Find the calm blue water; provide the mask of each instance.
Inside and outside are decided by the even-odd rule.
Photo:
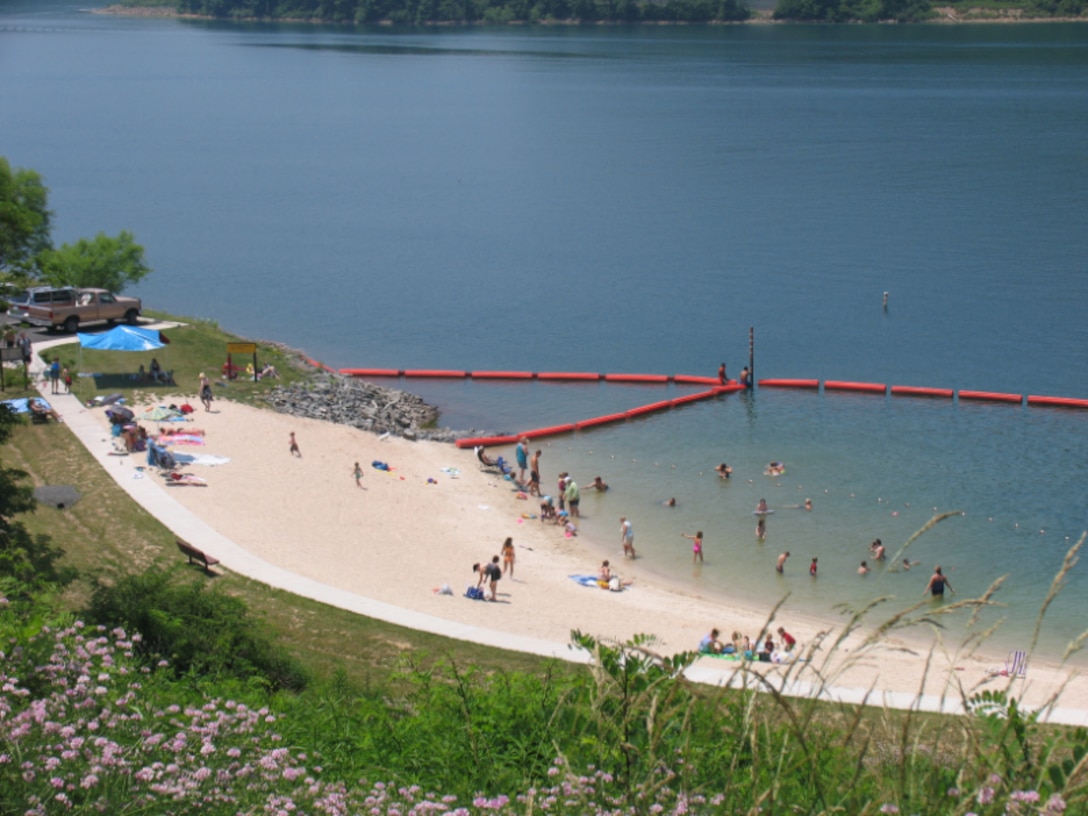
[[[758,376],[810,377],[1088,397],[1088,26],[613,28],[391,30],[279,25],[239,26],[90,15],[65,2],[8,3],[0,11],[0,155],[42,173],[50,187],[58,241],[131,228],[157,271],[137,290],[153,307],[214,320],[242,334],[283,340],[334,366],[713,373],[724,359],[734,377],[747,359],[748,327],[755,326]],[[607,497],[587,497],[585,531],[612,542],[621,513],[633,518],[645,565],[699,592],[773,600],[788,590],[798,608],[822,611],[884,593],[915,601],[933,563],[943,563],[962,598],[1007,573],[1005,641],[1021,644],[1068,545],[1088,526],[1088,413],[764,390],[552,441],[543,458],[547,483],[562,468],[615,485]],[[413,384],[454,426],[518,430],[625,409],[666,396],[664,391],[616,385]],[[854,570],[878,535],[893,553],[935,510],[963,509],[910,548],[920,573],[855,578]],[[1045,648],[1056,652],[1082,629],[1088,578],[1080,566],[1048,619]],[[681,530],[707,532],[707,566],[694,572]],[[777,508],[759,545],[750,511],[762,495]],[[775,481],[760,475],[771,458],[787,461],[787,476]],[[736,470],[728,485],[707,474],[722,459]],[[783,548],[793,552],[785,580],[770,568]],[[813,514],[787,508],[807,495],[817,504]],[[816,583],[804,571],[814,554],[822,566]],[[681,501],[672,511],[657,504],[672,494]]]

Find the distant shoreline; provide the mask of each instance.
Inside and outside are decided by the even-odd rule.
[[[912,24],[940,24],[944,25],[989,24],[1082,23],[1088,23],[1088,15],[1069,17],[1024,16],[1022,9],[1003,9],[972,8],[964,12],[943,5],[934,9],[938,17]],[[713,22],[697,23],[656,21],[640,23],[603,22],[584,23],[577,19],[533,23],[518,21],[507,23],[508,26],[559,26],[582,25],[613,26],[628,25],[681,26],[759,25],[802,25],[810,23],[773,20],[771,10],[754,10],[751,19],[737,22]],[[201,20],[217,20],[222,19],[204,15],[182,14],[173,9],[159,6],[147,7],[129,7],[116,5],[90,9],[90,13],[121,16],[171,18]],[[246,17],[234,19],[230,22],[271,22],[321,25],[319,24],[362,25],[323,19]],[[482,23],[423,23],[424,27],[444,27],[485,25]],[[382,21],[372,25],[393,26],[391,21]],[[855,25],[857,23],[841,23],[837,25]],[[836,25],[824,23],[811,23],[822,25]]]

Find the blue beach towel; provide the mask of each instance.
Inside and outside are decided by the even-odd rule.
[[[575,574],[568,577],[571,579],[585,587],[599,588],[597,576],[593,575],[579,575]]]

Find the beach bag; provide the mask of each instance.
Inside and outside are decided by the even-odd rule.
[[[484,600],[485,598],[483,590],[479,587],[475,586],[471,586],[466,589],[465,597],[475,600]]]
[[[610,591],[617,592],[622,591],[622,587],[620,579],[618,576],[613,576],[608,583],[608,587]]]

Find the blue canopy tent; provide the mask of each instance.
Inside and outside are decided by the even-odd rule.
[[[166,347],[170,340],[158,330],[124,325],[118,325],[109,331],[101,334],[80,333],[77,335],[80,343],[80,368],[82,368],[82,352],[84,348],[103,351],[143,352],[152,351]]]

